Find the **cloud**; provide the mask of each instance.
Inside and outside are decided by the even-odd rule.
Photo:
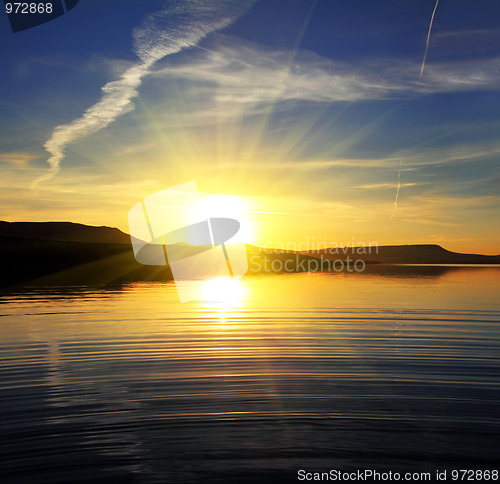
[[[426,59],[429,47],[432,28],[433,23],[435,16],[436,11],[438,6],[439,0],[436,0],[436,1],[432,14],[430,21],[427,38],[425,51],[422,63],[420,72],[419,77],[423,77],[422,76],[425,66]]]
[[[427,148],[411,148],[397,151],[388,156],[364,158],[354,157],[342,157],[326,159],[303,159],[299,161],[293,160],[272,161],[266,160],[253,160],[253,166],[261,166],[308,171],[321,170],[338,167],[353,168],[393,169],[403,157],[405,161],[401,172],[412,171],[421,167],[449,165],[456,165],[460,163],[475,163],[488,162],[492,159],[497,159],[500,153],[500,144],[494,140],[493,142],[486,142]]]
[[[23,168],[27,166],[32,160],[39,158],[39,156],[31,153],[23,152],[5,152],[0,154],[0,162],[10,163],[18,167],[22,167]]]
[[[487,90],[498,90],[500,86],[500,57],[493,57],[452,62],[427,62],[424,78],[419,79],[421,64],[416,61],[407,61],[399,59],[373,59],[361,63],[351,64],[326,58],[310,51],[298,50],[291,61],[290,52],[285,50],[273,50],[260,46],[250,45],[233,38],[220,36],[220,43],[216,46],[199,52],[188,61],[160,68],[152,75],[161,78],[179,78],[194,82],[208,89],[214,89],[215,100],[219,103],[248,106],[274,102],[294,101],[328,102],[345,101],[350,102],[380,99],[398,99],[421,95],[482,89]]]
[[[465,30],[441,31],[437,31],[433,33],[433,58],[440,56],[459,55],[462,59],[465,56],[475,56],[498,52],[497,47],[500,40],[500,32],[496,29],[463,29]]]
[[[98,102],[86,110],[83,115],[67,124],[57,126],[44,146],[50,155],[47,161],[50,166],[50,171],[36,181],[35,185],[54,176],[59,170],[60,164],[65,155],[65,150],[68,144],[86,137],[106,127],[116,119],[134,109],[133,99],[137,96],[143,78],[150,73],[153,65],[164,57],[195,45],[207,35],[230,24],[245,12],[254,1],[248,0],[209,0],[197,2],[178,0],[169,3],[167,8],[147,16],[134,32],[134,50],[140,61],[127,69],[119,79],[108,83],[102,87],[102,97]]]
[[[395,182],[397,183],[375,183],[371,184],[357,185],[350,188],[355,189],[372,190],[387,189],[391,189],[404,187],[415,186],[418,184],[416,183],[401,183]]]
[[[342,101],[354,101],[362,99],[383,97],[399,87],[386,82],[369,73],[354,69],[346,63],[332,61],[309,51],[298,51],[290,64],[290,51],[274,51],[247,45],[234,39],[224,38],[216,48],[205,50],[189,62],[165,67],[157,71],[153,76],[162,77],[176,77],[217,87],[216,101],[243,104],[252,104],[288,100],[305,100],[321,102]]]

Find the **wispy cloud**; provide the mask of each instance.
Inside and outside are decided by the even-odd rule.
[[[396,193],[395,198],[393,210],[391,214],[390,220],[392,220],[394,217],[398,207],[398,202],[399,194],[401,186],[401,171],[403,163],[403,160],[401,159],[398,172],[397,185]]]
[[[178,78],[195,82],[208,90],[213,89],[213,95],[219,106],[224,104],[254,106],[263,103],[300,100],[316,102],[354,101],[380,99],[394,99],[429,94],[455,92],[480,89],[489,90],[500,90],[500,57],[493,57],[451,62],[435,62],[426,65],[426,75],[420,80],[418,76],[421,66],[418,62],[398,59],[372,59],[355,65],[329,59],[309,51],[300,50],[295,53],[293,65],[290,65],[290,52],[283,50],[272,50],[247,44],[232,38],[220,36],[218,46],[198,52],[185,62],[167,66],[157,70],[152,76],[163,78]],[[283,80],[278,85],[277,78]]]
[[[409,149],[400,151],[388,157],[358,158],[354,157],[350,158],[344,157],[325,159],[316,159],[295,161],[291,160],[284,160],[275,162],[254,160],[253,166],[266,166],[272,168],[291,169],[305,171],[319,171],[331,168],[350,168],[355,167],[359,168],[390,169],[404,157],[405,163],[402,172],[413,171],[419,167],[444,165],[470,161],[476,163],[496,157],[500,154],[500,147],[498,143],[480,144],[474,144],[438,147],[423,149]],[[397,185],[385,183],[379,186],[393,187]]]
[[[54,176],[58,171],[68,144],[86,137],[106,127],[116,119],[134,109],[133,99],[137,96],[143,78],[150,73],[153,65],[164,57],[195,45],[207,35],[230,24],[245,12],[253,2],[252,0],[209,0],[197,2],[190,2],[180,0],[169,3],[167,8],[147,16],[142,23],[134,32],[134,50],[140,61],[127,69],[119,79],[108,83],[102,87],[102,97],[98,102],[86,110],[83,115],[67,124],[57,126],[44,146],[50,155],[47,161],[50,166],[50,171],[36,181],[35,185]]]
[[[294,57],[293,65],[290,65],[290,53],[251,46],[235,39],[222,37],[217,47],[205,50],[184,63],[165,67],[153,74],[158,77],[176,77],[216,87],[216,101],[240,104],[253,104],[287,100],[305,100],[321,102],[342,101],[354,101],[364,99],[386,97],[390,91],[395,91],[403,87],[388,82],[366,69],[356,69],[348,64],[331,60],[309,51],[297,51]]]
[[[441,56],[448,56],[453,55],[458,56],[462,59],[467,56],[487,55],[489,53],[494,54],[499,51],[497,47],[500,41],[500,32],[496,29],[463,29],[459,30],[450,30],[438,31],[433,33],[433,58],[438,58]]]
[[[352,189],[372,190],[387,189],[392,189],[400,187],[406,187],[415,186],[418,184],[414,182],[410,183],[378,183],[358,185],[352,187]]]
[[[39,158],[39,155],[31,153],[25,152],[4,152],[0,154],[0,162],[9,163],[14,165],[18,167],[25,167],[33,160]]]
[[[426,43],[425,51],[419,76],[421,78],[424,71],[426,59],[429,47],[432,28],[436,11],[438,6],[439,0],[436,0],[436,1],[431,17],[427,36]]]

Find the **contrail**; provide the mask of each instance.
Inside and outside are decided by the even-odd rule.
[[[59,171],[61,162],[64,158],[67,145],[97,132],[106,127],[120,116],[134,110],[133,100],[138,94],[138,89],[142,82],[143,77],[151,73],[152,66],[158,61],[166,56],[196,45],[202,39],[209,34],[229,25],[246,12],[256,0],[209,0],[194,2],[183,0],[169,1],[169,7],[147,16],[139,27],[134,30],[134,51],[140,60],[124,72],[119,79],[103,85],[101,99],[85,111],[82,116],[68,123],[56,127],[44,147],[50,155],[47,161],[50,167],[49,172],[36,180],[32,186],[37,186],[40,182],[50,179]]]
[[[398,199],[400,188],[400,180],[401,170],[403,161],[401,158],[398,174],[398,181],[396,195],[394,205],[394,207],[391,215],[390,220],[392,220],[395,214],[398,207]]]
[[[433,12],[431,17],[427,38],[425,51],[422,64],[420,73],[419,78],[422,76],[424,70],[426,58],[429,46],[431,32],[434,19],[438,4],[439,0],[436,0],[436,1]]]

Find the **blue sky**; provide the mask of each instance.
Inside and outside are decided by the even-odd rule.
[[[169,186],[195,178],[202,192],[236,195],[248,205],[256,244],[313,237],[327,241],[376,241],[380,243],[438,243],[454,250],[499,253],[500,177],[500,2],[493,0],[440,0],[436,10],[424,72],[420,75],[434,0],[363,1],[303,0],[222,1],[84,0],[58,20],[12,35],[6,14],[0,20],[2,71],[0,101],[1,218],[8,220],[68,220],[99,225],[116,225],[126,231],[127,210],[139,199]]]

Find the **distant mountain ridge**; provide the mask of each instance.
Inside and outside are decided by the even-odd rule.
[[[70,222],[10,222],[0,221],[0,236],[24,238],[44,240],[54,240],[72,242],[107,243],[122,243],[130,244],[130,236],[116,228],[104,226],[92,226]]]
[[[1,256],[0,287],[33,284],[69,285],[78,284],[101,284],[140,281],[172,281],[172,274],[169,266],[149,266],[138,263],[135,259],[129,235],[116,228],[102,226],[98,227],[68,222],[0,222],[0,252]],[[367,263],[367,272],[383,272],[385,267],[392,267],[391,272],[404,270],[396,264],[500,264],[500,256],[490,256],[474,254],[462,254],[451,252],[437,245],[381,246],[366,253],[358,247],[299,252],[267,249],[247,245],[249,268],[247,274],[314,271],[320,258],[334,261],[350,259],[355,260],[361,259]],[[175,252],[187,257],[200,251],[200,247],[194,247],[184,244],[176,244]]]
[[[425,263],[429,264],[436,263],[500,263],[500,255],[464,254],[450,251],[436,244],[409,244],[405,245],[367,246],[328,248],[319,250],[297,251],[286,251],[278,249],[267,249],[268,252],[275,252],[276,254],[291,253],[330,260],[351,258],[362,259],[367,262],[386,263]],[[70,222],[10,222],[0,221],[0,237],[12,237],[24,239],[49,240],[53,241],[106,244],[131,244],[130,236],[117,228],[105,226],[93,226]],[[250,245],[254,249],[260,249]]]
[[[464,254],[450,251],[436,244],[412,244],[410,245],[394,245],[374,247],[362,247],[332,248],[313,251],[303,251],[301,253],[320,258],[321,257],[331,260],[340,259],[345,260],[348,256],[352,259],[361,259],[366,262],[390,264],[500,264],[500,255]]]
[[[107,227],[92,227],[79,224],[63,223],[33,224],[29,223],[11,224],[0,223],[0,252],[1,258],[0,287],[11,287],[21,285],[59,285],[102,284],[155,280],[164,281],[172,279],[170,268],[166,266],[144,266],[135,260],[129,237],[121,231]]]

